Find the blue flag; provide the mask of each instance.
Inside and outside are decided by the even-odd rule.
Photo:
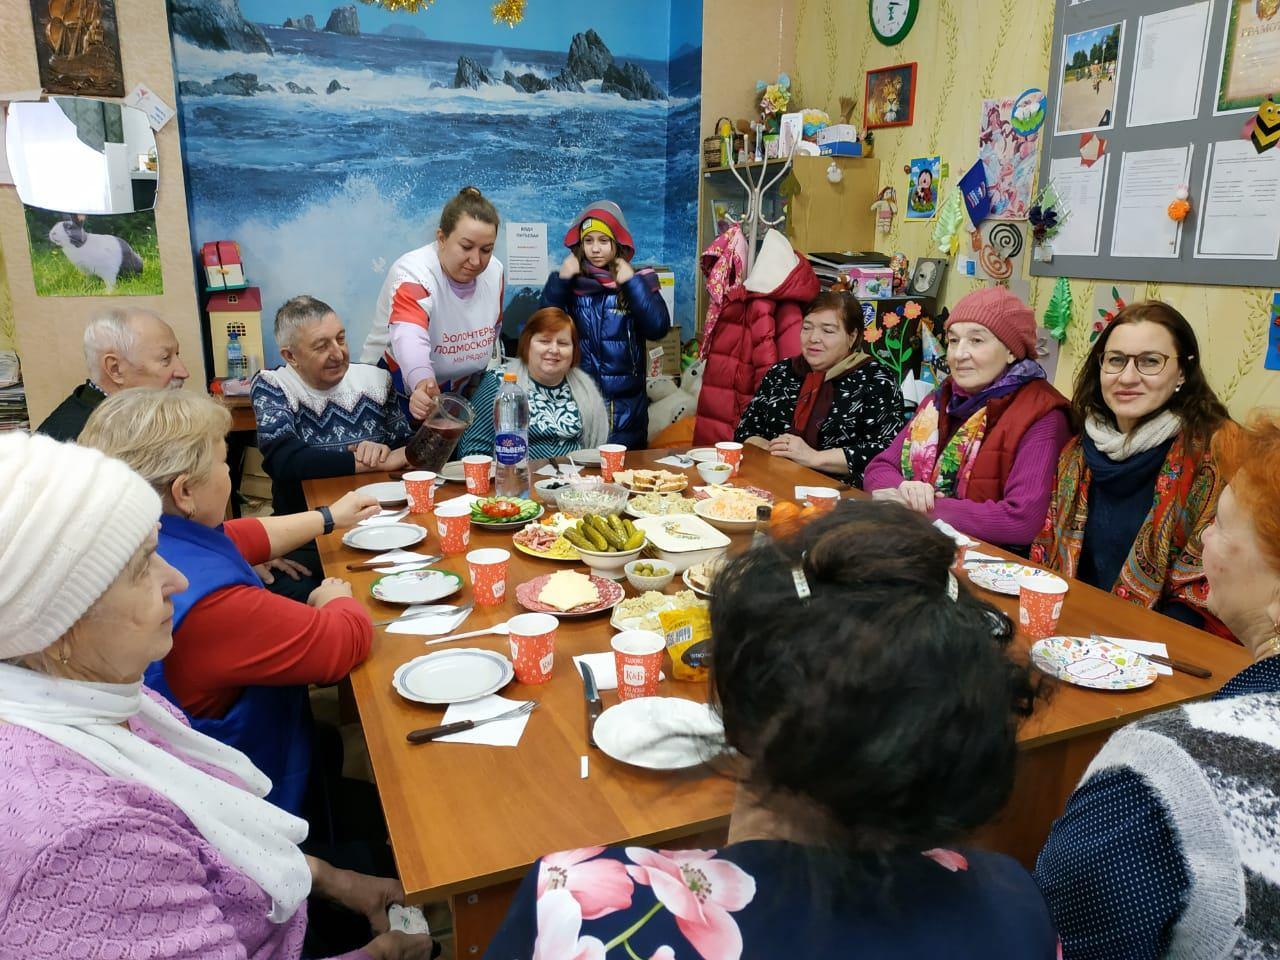
[[[966,209],[973,225],[976,229],[990,212],[991,200],[982,160],[977,160],[960,180],[959,184]]]

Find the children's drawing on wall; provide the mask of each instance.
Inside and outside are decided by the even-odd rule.
[[[1112,129],[1113,124],[1124,23],[1110,25],[1064,36],[1059,87],[1056,134]]]
[[[288,297],[308,292],[334,305],[347,324],[349,342],[359,346],[367,336],[387,267],[406,251],[433,241],[441,207],[464,185],[473,184],[494,202],[503,222],[495,250],[503,257],[506,222],[544,222],[557,237],[585,204],[607,198],[623,204],[644,262],[671,266],[676,274],[676,318],[692,336],[695,308],[702,15],[700,2],[672,4],[669,19],[641,0],[592,5],[560,0],[529,4],[519,25],[493,24],[490,3],[440,2],[416,14],[391,12],[379,5],[300,7],[264,0],[190,0],[170,7],[194,243],[221,238],[237,239],[268,314]],[[537,301],[538,289],[506,287],[507,303]],[[274,343],[266,343],[266,365],[279,362]]]
[[[910,163],[907,210],[906,216],[910,220],[926,220],[933,219],[937,213],[941,171],[941,157],[914,158]]]
[[[164,293],[154,211],[98,216],[65,213],[27,206],[25,210],[35,288],[38,295],[52,297],[99,296],[153,296]]]
[[[979,139],[979,158],[983,165],[990,201],[987,219],[1005,220],[1026,218],[1030,206],[1036,173],[1038,147],[1046,109],[1044,93],[1038,90],[1029,90],[1016,98],[982,100]]]

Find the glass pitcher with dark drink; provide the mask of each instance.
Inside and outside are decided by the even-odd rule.
[[[474,418],[474,411],[470,404],[459,395],[447,393],[438,396],[436,406],[405,447],[405,455],[408,465],[414,469],[438,472],[450,459],[461,437]]]

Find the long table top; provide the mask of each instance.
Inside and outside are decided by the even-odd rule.
[[[391,676],[402,663],[430,651],[465,645],[506,652],[506,637],[489,636],[426,649],[421,637],[389,634],[377,627],[371,655],[350,677],[402,883],[412,901],[440,898],[518,878],[544,853],[601,844],[654,844],[724,826],[732,807],[733,783],[709,770],[677,775],[632,768],[587,747],[582,684],[570,657],[608,649],[613,630],[606,615],[562,620],[557,633],[554,676],[547,684],[527,687],[514,683],[501,691],[506,697],[539,700],[518,746],[511,748],[450,743],[408,744],[406,732],[439,723],[444,709],[406,701],[392,691]],[[1165,642],[1171,655],[1212,669],[1213,679],[1202,680],[1180,673],[1161,677],[1146,689],[1122,693],[1093,691],[1063,684],[1023,727],[1018,738],[1024,750],[1114,727],[1150,712],[1209,695],[1250,661],[1243,648],[1126,602],[1080,582],[1072,581],[1059,625],[1062,634],[1102,634]],[[832,485],[829,479],[749,445],[739,481],[768,489],[780,499],[792,499],[795,485]],[[326,575],[346,577],[375,620],[391,618],[401,609],[375,600],[368,591],[377,574],[346,571],[346,565],[370,556],[342,545],[340,530],[318,541]],[[506,604],[477,608],[459,629],[472,630],[504,621],[521,610],[514,599],[515,585],[558,569],[585,569],[512,551]],[[310,505],[327,504],[360,485],[386,477],[367,475],[308,481],[304,487]],[[659,695],[706,700],[704,685],[665,680]],[[510,546],[511,533],[473,529],[470,547]],[[455,555],[435,565],[461,574],[467,586],[451,603],[471,599],[464,555]],[[629,451],[627,467],[646,467],[670,451]],[[970,588],[1016,618],[1017,598]],[[428,539],[416,549],[432,552],[439,542],[433,518],[427,518]],[[437,502],[463,493],[460,483],[437,489]],[[589,755],[589,777],[580,778],[580,757]],[[616,702],[615,690],[601,694],[606,708]],[[678,576],[666,590],[684,589]],[[690,468],[690,484],[701,482]],[[1004,553],[984,545],[983,552]]]

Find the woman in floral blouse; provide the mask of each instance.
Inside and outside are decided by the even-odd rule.
[[[1006,657],[1014,626],[1004,615],[960,588],[950,570],[955,545],[919,515],[896,503],[848,502],[794,535],[738,555],[718,574],[711,606],[713,676],[710,696],[722,718],[738,790],[726,847],[717,850],[583,849],[547,855],[529,872],[486,956],[492,960],[718,960],[839,957],[1055,960],[1057,939],[1039,891],[1023,868],[1003,855],[943,848],[991,818],[1005,803],[1014,779],[1016,723],[1030,713],[1037,694],[1027,668]],[[709,757],[726,744],[706,744]]]
[[[755,441],[776,456],[787,458],[809,468],[836,475],[857,486],[867,463],[890,444],[903,421],[903,399],[894,376],[884,367],[862,352],[863,322],[860,304],[853,296],[833,291],[820,294],[808,308],[801,329],[801,355],[779,362],[767,371],[748,405],[735,432],[735,441]]]
[[[530,412],[528,443],[530,460],[564,455],[580,448],[594,448],[606,442],[611,422],[598,387],[579,366],[581,356],[578,334],[572,318],[559,308],[549,307],[535,312],[527,322],[518,341],[518,359],[507,364],[528,396]],[[485,374],[470,399],[476,417],[459,442],[456,456],[493,453],[494,441],[493,407],[504,371],[492,369]]]

